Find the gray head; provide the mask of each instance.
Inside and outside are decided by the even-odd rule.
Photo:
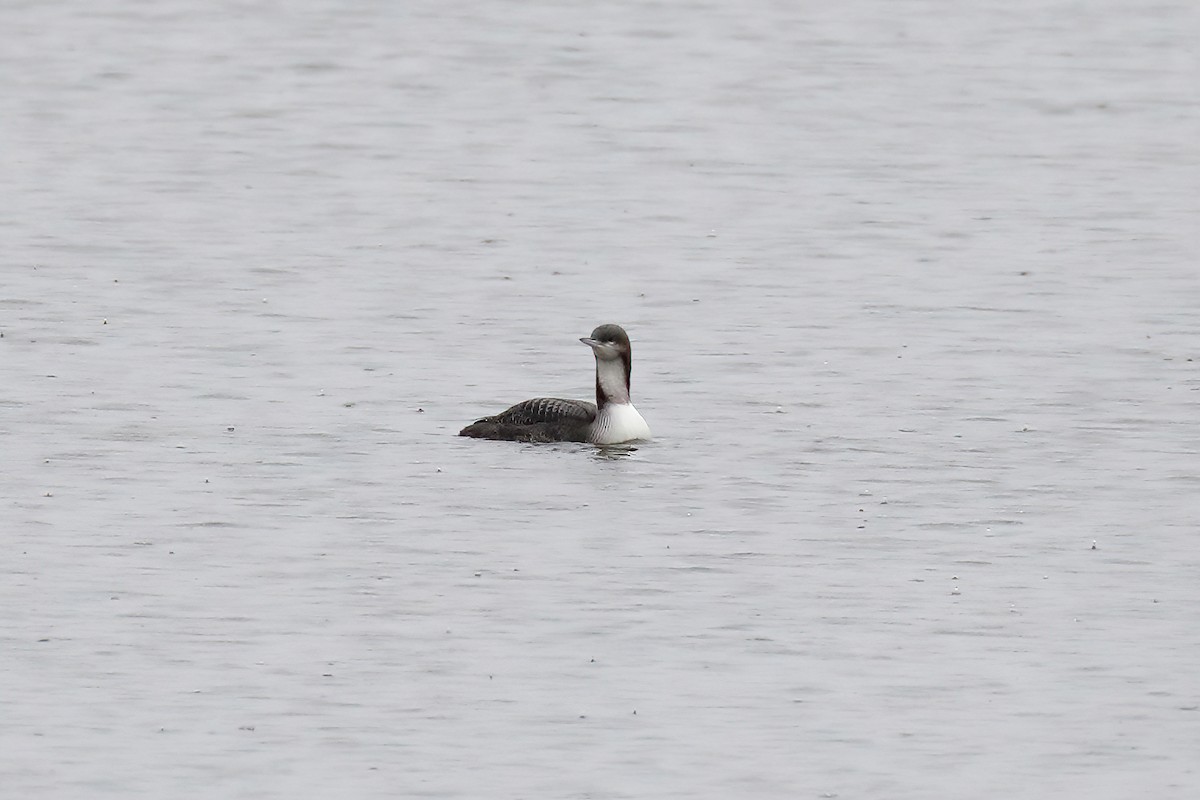
[[[597,361],[597,405],[602,408],[609,399],[618,402],[629,402],[629,387],[632,361],[630,340],[624,329],[617,324],[604,324],[594,329],[590,337],[583,337],[580,341],[591,347]],[[623,387],[617,377],[623,372]],[[613,369],[619,370],[613,375]]]
[[[605,360],[614,360],[623,356],[628,360],[631,354],[631,349],[629,337],[623,328],[615,324],[605,324],[594,329],[590,337],[580,338],[582,342],[592,347],[598,359]]]

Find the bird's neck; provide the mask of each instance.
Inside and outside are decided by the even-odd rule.
[[[597,360],[596,369],[596,401],[598,409],[603,409],[608,403],[621,404],[630,404],[629,372],[624,359],[613,359],[611,360]]]

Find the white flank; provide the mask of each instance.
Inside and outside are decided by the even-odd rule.
[[[593,425],[590,436],[591,443],[603,445],[621,443],[640,439],[647,439],[651,436],[649,426],[631,403],[611,403],[606,404]]]

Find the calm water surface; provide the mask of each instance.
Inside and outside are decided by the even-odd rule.
[[[851,3],[162,2],[10,2],[0,13],[0,239],[0,603],[0,783],[12,797],[706,798],[1189,797],[1200,791],[1200,375],[1197,10],[1186,2]],[[625,324],[635,341],[634,397],[657,437],[633,449],[512,445],[455,438],[463,423],[535,394],[588,397],[592,357],[576,339],[604,321]]]

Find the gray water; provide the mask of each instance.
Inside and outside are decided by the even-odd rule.
[[[0,12],[0,707],[0,784],[4,797],[709,798],[1192,798],[1200,789],[1200,344],[1198,10],[1185,0],[849,3],[723,2],[63,2],[6,2]],[[656,438],[633,448],[493,443],[455,437],[463,423],[535,394],[588,398],[592,358],[577,339],[604,321],[624,324],[635,342],[634,397]]]

